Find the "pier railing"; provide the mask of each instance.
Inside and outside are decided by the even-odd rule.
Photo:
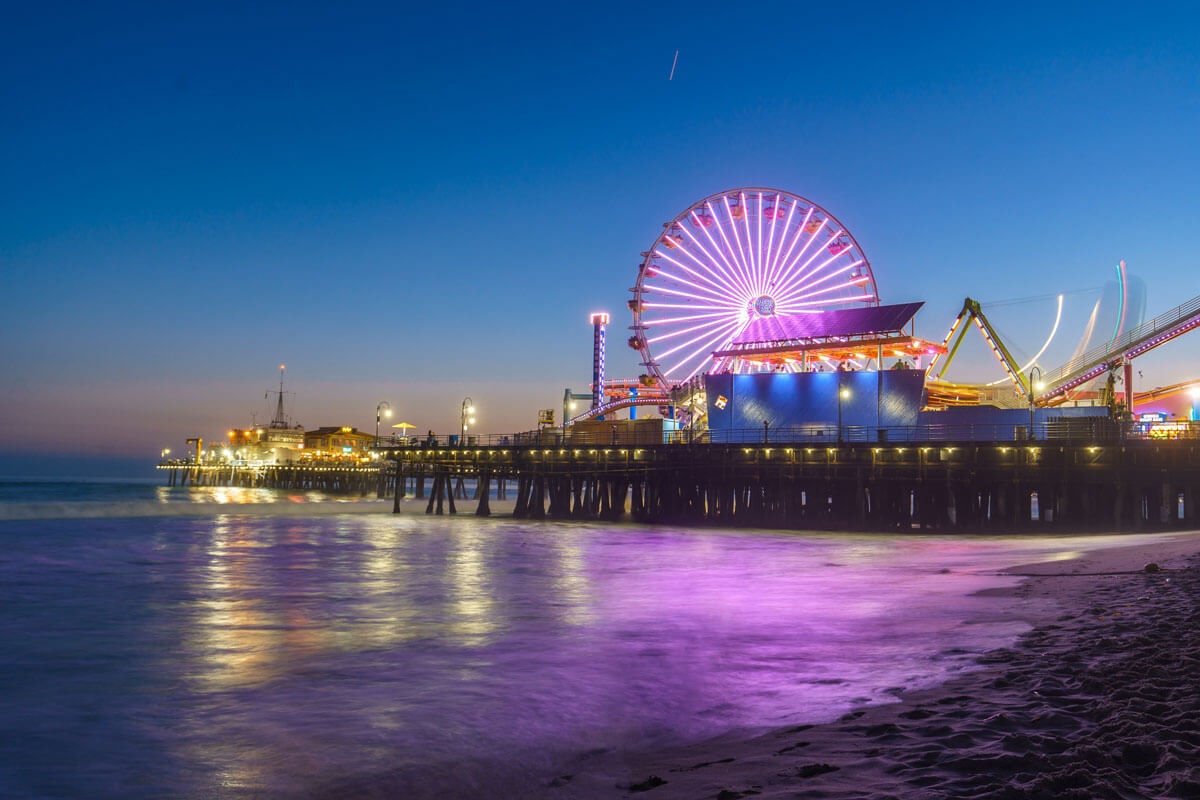
[[[558,428],[509,434],[471,435],[465,441],[454,435],[411,437],[382,440],[376,449],[380,455],[399,450],[492,448],[633,446],[725,444],[795,444],[814,445],[848,443],[995,442],[1064,441],[1092,443],[1112,443],[1130,440],[1165,439],[1200,440],[1200,421],[1168,423],[1167,427],[1135,422],[1123,422],[1105,417],[1082,417],[1024,424],[933,424],[902,426],[858,426],[827,424],[698,431],[683,429],[649,435],[645,432],[579,432]],[[295,462],[294,466],[320,470],[341,469],[374,469],[378,462],[324,460]],[[204,466],[263,471],[276,465],[207,461]],[[161,467],[182,467],[196,464],[191,458],[161,460]]]
[[[617,430],[610,432],[579,432],[558,428],[509,434],[472,435],[464,442],[453,436],[413,437],[380,443],[379,450],[444,448],[580,446],[651,446],[656,445],[785,443],[814,444],[887,442],[895,443],[936,442],[1012,442],[1049,440],[1111,443],[1126,440],[1165,438],[1200,440],[1200,422],[1172,422],[1170,431],[1143,423],[1121,421],[1105,417],[1078,417],[1022,424],[932,424],[901,426],[859,426],[828,424],[697,431],[683,429],[652,434]]]

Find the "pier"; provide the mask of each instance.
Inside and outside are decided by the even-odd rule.
[[[1154,441],[1135,440],[1114,444],[1075,442],[938,442],[897,445],[858,443],[822,446],[798,444],[672,444],[637,447],[535,446],[458,448],[398,448],[388,454],[402,480],[392,484],[398,498],[408,490],[423,493],[426,478],[433,478],[430,506],[464,477],[479,481],[477,514],[488,514],[488,484],[498,479],[515,482],[513,517],[536,519],[632,520],[641,522],[832,530],[993,530],[1036,529],[1145,530],[1196,526],[1196,500],[1200,495],[1200,451],[1195,440]]]
[[[215,487],[260,488],[305,491],[317,491],[338,495],[364,495],[387,490],[380,487],[380,481],[388,477],[388,471],[378,466],[286,464],[263,466],[225,463],[199,464],[192,459],[176,459],[162,461],[157,468],[167,473],[167,486],[172,487]]]
[[[962,440],[886,442],[773,441],[765,431],[759,441],[610,445],[547,433],[514,443],[515,436],[476,446],[449,446],[445,443],[384,447],[374,464],[349,466],[286,465],[263,467],[163,463],[171,486],[238,486],[392,498],[395,511],[406,496],[426,500],[426,513],[491,515],[491,499],[513,499],[513,517],[554,520],[592,520],[853,531],[1156,530],[1197,526],[1200,521],[1200,438],[1165,440],[1105,437],[1082,440]]]

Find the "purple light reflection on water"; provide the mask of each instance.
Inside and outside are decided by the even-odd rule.
[[[405,791],[407,796],[502,795],[531,791],[562,770],[617,770],[619,752],[786,724],[832,719],[857,703],[886,700],[888,687],[931,685],[970,663],[969,652],[1006,644],[1023,626],[997,617],[995,601],[967,596],[976,589],[1014,583],[1010,579],[965,572],[1047,557],[1076,546],[1071,540],[813,535],[413,517],[367,514],[306,517],[228,514],[194,517],[2,522],[0,634],[11,647],[0,668],[4,713],[0,719],[0,784],[20,794],[55,796],[255,795],[314,796]]]

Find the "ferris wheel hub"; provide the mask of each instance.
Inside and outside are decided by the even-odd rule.
[[[766,294],[758,296],[754,299],[751,305],[751,310],[759,317],[765,317],[774,315],[776,308],[776,304],[774,298]]]

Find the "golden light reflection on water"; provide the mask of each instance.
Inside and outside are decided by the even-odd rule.
[[[449,539],[450,551],[447,558],[446,582],[449,589],[448,603],[449,609],[448,627],[451,633],[469,638],[462,643],[471,646],[481,646],[488,643],[488,637],[499,630],[494,609],[495,603],[486,565],[483,534],[480,530],[464,526],[452,530]]]
[[[586,625],[594,620],[595,599],[592,595],[584,553],[577,537],[552,540],[551,547],[556,557],[556,571],[553,576],[552,588],[559,596],[560,601],[556,607],[561,609],[560,620],[571,625]]]
[[[195,678],[208,690],[213,691],[264,683],[282,674],[288,653],[313,650],[317,644],[318,632],[301,607],[271,608],[255,591],[257,585],[256,562],[265,544],[253,539],[253,528],[244,521],[220,515],[215,521],[205,564],[198,577],[195,624],[188,637],[190,647],[198,656],[202,666]]]
[[[353,623],[339,635],[339,646],[350,649],[383,648],[429,634],[429,624],[422,623],[412,600],[410,585],[413,574],[412,565],[406,556],[404,537],[411,534],[411,528],[398,526],[391,518],[374,519],[356,520],[356,528],[344,530],[345,534],[361,536],[362,543],[370,547],[363,552],[361,563],[351,567],[351,574],[358,576],[353,589],[359,599]]]
[[[507,521],[442,520],[384,515],[254,518],[241,509],[222,508],[194,534],[187,575],[186,641],[193,664],[186,677],[201,698],[182,723],[184,760],[210,766],[224,792],[235,795],[311,796],[297,787],[325,786],[330,774],[382,775],[401,758],[460,760],[476,742],[503,738],[513,731],[540,730],[539,747],[556,743],[578,718],[607,726],[612,710],[639,720],[669,685],[667,708],[689,708],[686,725],[728,700],[711,687],[732,687],[750,720],[809,703],[808,683],[795,681],[796,668],[822,678],[826,661],[858,670],[847,680],[866,681],[898,660],[919,658],[928,615],[954,617],[948,631],[964,629],[952,608],[969,602],[956,565],[969,554],[961,543],[925,538],[860,539],[752,533],[665,532],[586,525],[516,525]],[[985,563],[1013,550],[971,539],[975,561]],[[547,710],[565,709],[560,728],[545,732]],[[913,612],[897,613],[897,596],[922,602]],[[1067,558],[1073,553],[1060,541],[1044,560]],[[654,702],[639,693],[643,686],[653,687]],[[664,723],[650,713],[646,725]]]

